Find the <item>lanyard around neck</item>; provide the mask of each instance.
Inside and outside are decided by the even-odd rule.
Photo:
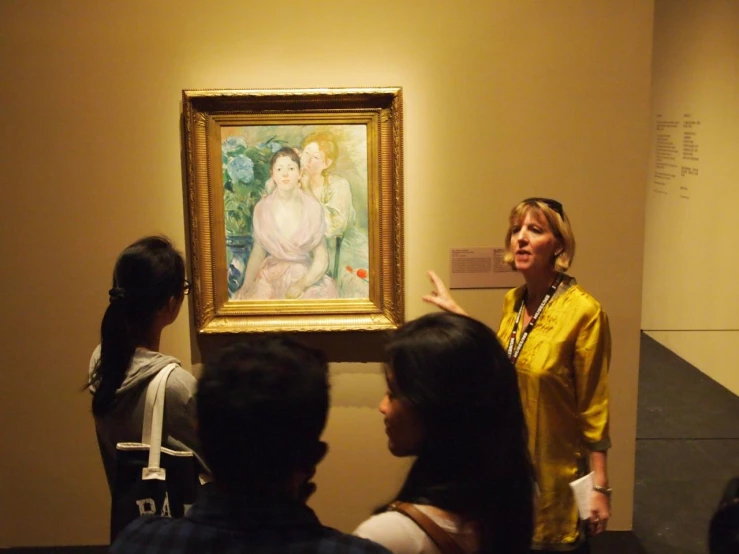
[[[545,295],[536,311],[523,332],[517,346],[514,348],[516,341],[518,327],[525,307],[526,293],[523,298],[515,320],[508,344],[507,353],[511,363],[515,365],[523,346],[541,314],[563,280],[563,276],[560,272],[555,279]]]

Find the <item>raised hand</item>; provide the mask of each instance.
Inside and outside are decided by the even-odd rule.
[[[429,271],[428,275],[433,285],[433,289],[430,294],[422,296],[423,301],[434,305],[443,310],[462,315],[469,315],[457,303],[452,297],[443,282],[434,271]]]

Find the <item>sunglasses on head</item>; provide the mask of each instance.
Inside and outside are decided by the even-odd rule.
[[[564,214],[563,207],[561,203],[555,200],[546,198],[538,197],[532,197],[524,200],[525,203],[532,202],[539,202],[543,203],[558,214],[563,221],[564,219]]]

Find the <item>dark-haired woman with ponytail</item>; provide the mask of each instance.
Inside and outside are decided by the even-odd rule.
[[[101,323],[101,343],[92,354],[88,387],[93,395],[92,407],[100,450],[108,483],[111,491],[115,480],[116,443],[121,442],[140,442],[147,385],[156,374],[171,363],[178,364],[167,380],[162,444],[175,450],[188,450],[199,453],[195,421],[195,401],[196,379],[181,367],[178,360],[159,352],[161,331],[176,319],[185,296],[189,291],[190,285],[185,278],[185,264],[182,256],[165,237],[144,237],[126,248],[119,256],[114,269],[113,286],[109,292],[110,301]]]

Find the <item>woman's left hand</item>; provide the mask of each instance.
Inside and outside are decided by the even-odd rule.
[[[607,524],[610,517],[610,499],[607,495],[597,491],[593,491],[591,497],[591,505],[590,509],[591,513],[588,526],[590,535],[594,536],[599,534],[606,530]]]

